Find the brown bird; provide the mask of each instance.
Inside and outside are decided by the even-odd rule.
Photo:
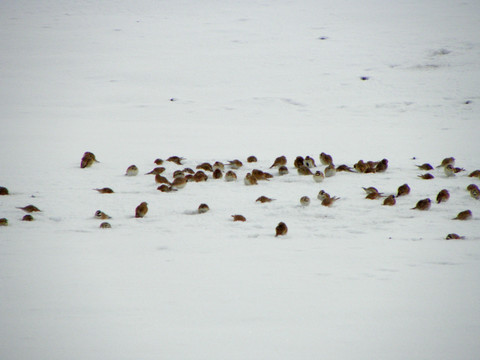
[[[193,180],[196,182],[204,182],[208,180],[208,176],[201,170],[198,170],[193,176]]]
[[[420,200],[419,200],[414,208],[410,208],[412,209],[416,209],[424,211],[429,210],[431,206],[431,200],[428,198]]]
[[[278,173],[280,176],[287,175],[289,172],[288,168],[285,166],[280,166],[278,169]]]
[[[110,219],[111,217],[102,211],[101,210],[97,210],[94,215],[95,218],[100,219]]]
[[[286,235],[288,231],[288,227],[287,226],[284,222],[280,222],[277,226],[275,230],[276,230],[276,234],[275,237],[280,236]]]
[[[235,214],[237,215],[232,215],[233,220],[234,222],[237,221],[245,222],[246,220],[246,219],[243,215]]]
[[[224,171],[224,164],[222,162],[218,161],[216,161],[213,165],[212,167],[214,170],[218,168],[219,169],[223,171]]]
[[[329,207],[336,201],[341,198],[335,197],[337,196],[332,197],[328,196],[323,199],[321,203],[324,206]]]
[[[34,212],[38,212],[42,211],[35,206],[33,205],[27,205],[29,206],[21,207],[17,207],[17,208],[22,210],[28,213]]]
[[[343,172],[341,171],[348,172],[354,172],[351,167],[344,164],[337,166],[336,169],[337,172]]]
[[[434,179],[434,176],[432,174],[428,173],[420,175],[417,176],[419,177],[426,180]]]
[[[318,183],[319,183],[323,181],[325,176],[324,175],[322,171],[316,171],[313,175],[313,180]]]
[[[136,165],[130,165],[127,169],[125,175],[128,176],[134,176],[138,175],[138,169]]]
[[[368,167],[366,163],[363,162],[363,160],[359,160],[355,165],[354,163],[354,168],[357,172],[361,173],[365,173],[366,172]]]
[[[323,190],[320,190],[317,196],[317,199],[321,201],[322,201],[326,198],[328,198],[331,196],[328,193]]]
[[[385,172],[387,170],[388,166],[388,160],[386,159],[382,159],[375,167],[375,172],[378,173]]]
[[[427,170],[432,170],[434,169],[432,165],[428,163],[425,163],[421,165],[416,165],[420,170],[429,171]]]
[[[377,192],[370,192],[372,193],[368,193],[365,198],[367,199],[374,200],[378,199],[384,196]]]
[[[467,176],[472,177],[476,177],[480,178],[480,170],[476,170],[472,172]]]
[[[148,210],[148,206],[147,202],[143,202],[137,206],[135,210],[135,218],[142,218],[147,214]]]
[[[8,189],[5,187],[0,187],[0,195],[8,195],[9,193]]]
[[[368,195],[373,194],[377,194],[381,195],[384,193],[380,193],[377,188],[373,187],[367,187],[369,188],[362,187],[362,188],[367,194]]]
[[[451,177],[455,176],[455,174],[454,167],[450,164],[449,164],[445,166],[444,169],[445,174],[447,177]]]
[[[322,163],[322,164],[327,166],[333,164],[333,160],[332,156],[323,152],[319,155],[320,162]]]
[[[23,216],[22,221],[34,221],[34,219],[32,215],[28,214],[27,214]]]
[[[164,161],[162,159],[158,158],[154,160],[154,163],[157,165],[162,165]]]
[[[180,171],[183,171],[184,174],[188,174],[191,175],[195,174],[195,171],[192,169],[187,167],[182,170]]]
[[[102,188],[99,188],[93,189],[99,192],[101,194],[110,194],[115,192],[111,189],[112,188],[106,187]]]
[[[164,184],[163,184],[159,186],[158,185],[157,190],[158,190],[162,192],[168,192],[177,191],[177,189],[172,188],[172,186]]]
[[[408,195],[410,192],[410,188],[408,184],[404,184],[400,186],[399,187],[397,191],[397,197]]]
[[[450,196],[450,195],[447,189],[442,189],[438,194],[436,198],[436,201],[437,203],[446,202],[449,200]]]
[[[256,169],[253,169],[251,173],[252,173],[252,176],[256,178],[258,180],[267,180],[270,178],[272,178],[272,175],[264,172],[260,170]]]
[[[465,171],[465,169],[463,168],[458,167],[454,167],[453,169],[455,174],[459,173],[460,172]]]
[[[260,197],[256,199],[256,202],[264,203],[266,202],[270,202],[274,200],[275,199],[272,199],[262,195],[261,197],[260,195]]]
[[[177,170],[173,172],[173,176],[174,180],[176,178],[181,178],[185,177],[185,174],[183,170]]]
[[[305,165],[301,165],[297,167],[297,171],[299,175],[313,175],[312,171],[306,166]]]
[[[390,195],[384,200],[383,205],[390,206],[394,206],[396,204],[396,200],[394,195]]]
[[[8,219],[6,218],[0,218],[0,226],[8,226]]]
[[[110,223],[106,222],[102,222],[99,227],[103,229],[111,228],[112,227]]]
[[[227,171],[224,177],[226,182],[232,182],[237,180],[237,177],[236,173],[230,170],[231,171]]]
[[[161,174],[165,171],[165,167],[155,167],[154,169],[147,173],[145,174],[147,175],[154,174],[152,175]]]
[[[182,165],[182,161],[186,159],[185,158],[177,156],[170,156],[167,160],[167,161],[172,162],[178,165]]]
[[[221,169],[217,168],[213,171],[212,177],[215,179],[219,179],[223,178],[223,173]]]
[[[201,164],[197,166],[196,165],[196,169],[200,169],[205,171],[209,171],[211,172],[213,171],[213,167],[210,163],[206,162],[205,162]]]
[[[247,162],[250,163],[252,163],[257,162],[257,158],[256,157],[252,155],[253,156],[249,156],[247,159]]]
[[[478,190],[479,190],[478,186],[475,184],[472,184],[468,185],[466,189],[468,190],[466,191],[470,191],[470,192],[475,189]]]
[[[185,188],[185,187],[187,183],[187,179],[184,177],[177,177],[176,179],[175,177],[171,185],[172,187],[177,189],[181,189]]]
[[[300,203],[302,206],[306,206],[310,205],[310,198],[307,196],[302,196],[300,199]]]
[[[316,166],[315,162],[313,158],[309,156],[306,156],[304,160],[304,165],[308,167],[308,168],[312,168],[316,167]]]
[[[301,156],[297,156],[295,160],[294,161],[294,165],[297,169],[298,168],[302,166],[305,166],[304,162],[304,158]]]
[[[245,179],[244,177],[244,181],[245,185],[256,185],[258,184],[257,180],[251,173],[247,173]]]
[[[466,211],[459,212],[455,218],[452,220],[468,220],[472,218],[472,211],[470,210],[464,210]]]
[[[437,166],[437,168],[442,167],[447,167],[445,166],[450,165],[454,166],[455,162],[455,158],[454,157],[450,157],[448,158],[444,158],[441,163],[441,164]]]
[[[197,210],[199,214],[202,214],[208,212],[210,210],[208,205],[204,203],[203,203],[199,205],[198,210]]]
[[[329,164],[324,170],[325,177],[331,177],[335,175],[336,173],[336,169],[334,165],[333,164]]]
[[[451,239],[456,240],[465,239],[465,237],[463,236],[461,236],[455,233],[451,233],[446,236],[446,240],[453,240]]]
[[[480,191],[477,186],[477,188],[473,188],[470,192],[471,197],[475,198],[473,199],[479,200],[480,198]]]
[[[159,184],[165,184],[170,185],[170,181],[165,177],[159,174],[156,174],[155,177],[155,182]]]
[[[96,159],[95,155],[91,152],[85,152],[81,160],[81,162],[80,167],[83,168],[89,167],[94,164],[92,163],[98,162]]]
[[[270,168],[284,166],[287,164],[287,158],[284,156],[279,156],[281,157],[277,157],[274,162]]]
[[[233,169],[238,169],[242,167],[243,165],[243,164],[240,160],[236,159],[234,160],[232,160],[228,162],[228,165]]]

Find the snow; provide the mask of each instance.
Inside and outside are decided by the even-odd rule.
[[[480,202],[471,198],[465,187],[480,180],[466,175],[478,168],[480,49],[477,33],[480,21],[480,4],[475,1],[313,1],[136,1],[89,2],[8,0],[0,3],[0,150],[0,185],[9,188],[10,195],[0,197],[0,218],[8,218],[9,226],[0,228],[0,359],[373,359],[476,359],[480,350],[480,283]],[[210,179],[204,183],[189,183],[179,192],[160,193],[152,175],[142,175],[155,167],[153,160],[173,155],[186,157],[183,167],[167,162],[165,175],[171,179],[174,170],[209,162],[240,159],[244,164],[235,183]],[[319,166],[318,153],[331,153],[336,164],[352,165],[359,160],[390,160],[387,172],[374,174],[340,173],[317,185],[310,176],[298,176],[292,162],[296,156],[312,156]],[[435,166],[451,155],[465,171],[448,179],[440,168],[432,171],[435,180],[421,180],[416,165],[428,162]],[[413,189],[410,195],[398,198],[395,207],[381,206],[382,200],[366,200],[362,187],[374,186],[389,195],[406,182]],[[443,187],[450,191],[451,199],[424,212],[411,210],[419,199],[434,198]],[[244,175],[255,168],[271,172],[275,178],[252,187],[243,185]],[[270,166],[278,155],[287,155],[290,174],[280,177]],[[330,208],[323,207],[315,196],[322,189],[341,198]],[[20,207],[32,203],[40,208],[33,222],[23,222]],[[84,151],[93,151],[100,162],[85,170],[79,167]],[[101,229],[93,214],[99,209],[111,216],[112,229]],[[133,218],[136,205],[148,201],[150,211],[143,219]],[[275,238],[275,226],[282,220],[288,225],[288,235]],[[458,212],[472,209],[472,221],[452,221]],[[139,169],[139,176],[125,177],[126,168],[134,163]],[[467,237],[462,241],[445,241],[446,234],[454,232]],[[194,213],[200,203],[207,203],[211,210],[203,215]],[[109,186],[115,194],[100,194],[91,189]],[[262,194],[277,200],[263,204],[254,202]],[[303,208],[298,200],[307,194],[312,205]],[[233,213],[245,215],[247,222],[232,222]],[[245,162],[250,154],[259,158],[257,163]]]

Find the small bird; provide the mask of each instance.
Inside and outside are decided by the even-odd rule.
[[[34,212],[38,212],[42,211],[35,206],[33,205],[27,205],[29,206],[21,207],[17,207],[17,208],[22,210],[28,213]]]
[[[217,168],[213,171],[212,177],[215,179],[221,179],[223,177],[223,173],[221,169]]]
[[[467,176],[471,177],[475,177],[480,178],[480,170],[476,170],[472,172]]]
[[[244,179],[245,186],[246,185],[256,185],[258,184],[257,180],[251,173],[247,173]]]
[[[397,191],[397,197],[404,196],[409,194],[411,189],[410,189],[409,185],[405,183],[406,184],[400,185]]]
[[[465,239],[465,236],[461,236],[455,233],[451,233],[447,235],[445,239],[448,240],[458,240]]]
[[[224,171],[224,164],[222,162],[218,161],[216,161],[213,165],[212,167],[214,170],[218,168],[219,169],[223,171]]]
[[[137,206],[135,210],[135,218],[142,218],[147,214],[148,210],[148,206],[147,202],[143,202]]]
[[[204,182],[208,180],[208,176],[201,170],[198,170],[193,176],[193,181],[198,182]]]
[[[228,161],[228,165],[233,169],[238,169],[242,167],[243,165],[243,164],[240,160],[236,159],[234,160]]]
[[[305,165],[301,165],[297,167],[297,171],[299,175],[313,175],[312,171],[306,166]]]
[[[101,210],[97,210],[94,215],[95,218],[100,219],[110,219],[111,217],[102,211]]]
[[[468,220],[472,218],[472,211],[470,210],[466,210],[458,213],[457,216],[452,220]]]
[[[147,173],[145,174],[147,175],[151,175],[151,174],[155,175],[157,174],[161,174],[166,170],[165,167],[155,167],[154,169]]]
[[[195,174],[195,171],[192,169],[187,167],[182,170],[180,171],[183,171],[184,174],[188,174],[191,175]]]
[[[8,189],[5,187],[0,187],[0,195],[8,195],[9,193]]]
[[[377,188],[373,187],[367,187],[369,188],[362,187],[362,188],[367,194],[368,195],[373,194],[377,194],[381,195],[384,193],[380,193]]]
[[[450,195],[447,189],[442,189],[438,194],[436,198],[436,201],[437,203],[446,202],[449,200],[450,196]]]
[[[325,177],[331,177],[335,175],[336,173],[336,169],[334,165],[333,164],[329,164],[324,170]]]
[[[479,190],[478,186],[475,184],[472,184],[468,185],[466,189],[468,190],[466,191],[470,191],[470,192],[475,189],[478,190]]]
[[[165,177],[159,174],[156,174],[155,177],[155,182],[159,184],[165,184],[170,185],[170,181]]]
[[[162,165],[164,161],[162,159],[158,158],[154,160],[154,163],[157,165]]]
[[[444,169],[445,174],[447,177],[451,177],[455,176],[455,174],[454,167],[450,164],[449,164],[445,166]]]
[[[250,163],[252,163],[257,162],[257,158],[256,157],[252,155],[253,156],[249,156],[247,159],[247,162]]]
[[[434,176],[432,174],[428,173],[420,175],[417,176],[419,177],[426,180],[434,179]]]
[[[344,164],[337,166],[336,169],[337,172],[343,172],[341,171],[348,172],[354,172],[351,167]]]
[[[112,227],[110,223],[106,222],[102,222],[99,227],[103,229],[110,228]]]
[[[27,214],[23,216],[22,221],[34,221],[34,219],[32,215],[28,214]]]
[[[310,205],[310,198],[307,196],[302,196],[300,199],[300,203],[302,206],[306,206]]]
[[[177,170],[173,172],[173,177],[174,179],[177,178],[185,177],[185,174],[183,170]]]
[[[96,159],[95,155],[91,152],[85,152],[81,160],[80,168],[85,168],[89,167],[93,165],[93,163],[98,162]]]
[[[341,198],[335,196],[333,197],[328,196],[323,199],[321,203],[324,206],[329,207],[336,201]]]
[[[473,188],[470,192],[471,197],[475,198],[473,199],[479,200],[480,198],[480,191],[477,186],[477,188]]]
[[[8,219],[6,218],[0,218],[0,226],[8,226]]]
[[[159,186],[158,185],[157,190],[158,190],[162,192],[168,192],[177,191],[177,189],[172,188],[172,186],[164,184],[163,184]]]
[[[203,171],[208,171],[212,172],[213,171],[213,167],[210,163],[206,162],[205,162],[201,164],[197,166],[196,165],[196,169],[205,170]]]
[[[171,184],[172,187],[177,189],[181,189],[185,188],[185,187],[187,183],[187,179],[184,177],[176,177]]]
[[[260,197],[256,199],[256,202],[264,203],[273,201],[275,199],[272,199],[262,195],[261,197],[260,195]]]
[[[447,167],[445,166],[450,165],[454,166],[455,162],[455,158],[454,157],[450,157],[448,158],[444,158],[441,163],[441,164],[437,166],[437,168],[442,167]]]
[[[274,162],[271,166],[270,168],[284,166],[287,164],[287,158],[284,156],[279,156],[281,157],[277,157]]]
[[[454,167],[453,170],[456,175],[458,173],[464,171],[466,170],[463,168],[458,167]]]
[[[267,179],[274,177],[270,174],[269,174],[257,169],[253,169],[251,173],[252,173],[252,176],[256,178],[258,180],[269,180]]]
[[[384,200],[383,205],[390,206],[394,206],[396,203],[395,195],[390,195]]]
[[[332,156],[323,152],[319,155],[320,162],[322,163],[322,164],[327,166],[333,164],[333,160]]]
[[[125,175],[128,176],[134,176],[138,175],[138,169],[136,165],[130,165],[127,169]]]
[[[280,236],[286,235],[288,231],[288,229],[287,225],[283,222],[279,222],[279,223],[276,227],[276,233],[275,237]]]
[[[198,210],[197,210],[199,214],[202,214],[208,212],[210,210],[208,205],[204,203],[203,203],[199,205]]]
[[[428,163],[425,163],[421,165],[416,165],[420,170],[429,171],[427,170],[432,170],[434,169],[432,165]]]
[[[317,170],[319,171],[316,171],[313,175],[313,180],[318,183],[319,183],[323,181],[325,177],[323,173],[324,172]]]
[[[361,173],[365,173],[366,172],[368,167],[366,163],[365,164],[363,160],[359,160],[355,165],[354,163],[354,168],[357,172]]]
[[[431,200],[428,198],[420,200],[419,200],[414,208],[410,208],[412,209],[416,209],[424,211],[429,210],[431,206]]]
[[[297,156],[295,160],[294,161],[294,165],[297,169],[298,168],[305,165],[304,162],[304,158],[301,156]]]
[[[236,173],[230,170],[231,171],[227,171],[224,177],[225,181],[230,182],[236,181],[237,180],[237,176]]]
[[[321,201],[322,201],[326,198],[328,198],[331,196],[328,193],[323,190],[320,190],[317,196],[317,199]]]
[[[182,165],[182,161],[186,159],[185,158],[177,156],[170,156],[167,160],[167,161],[172,162],[178,165]]]
[[[365,198],[367,199],[374,200],[378,199],[384,196],[380,193],[376,192],[370,192],[372,193],[368,193]]]
[[[278,173],[280,176],[287,175],[289,172],[288,168],[285,166],[280,166],[278,169]]]
[[[309,156],[306,156],[304,160],[304,165],[308,167],[308,168],[312,168],[316,167],[316,166],[315,162],[313,158]]]
[[[245,222],[246,220],[246,218],[242,215],[237,214],[235,215],[231,215],[233,219],[234,222],[237,221]]]
[[[382,159],[375,167],[375,172],[378,173],[385,172],[387,170],[388,166],[388,160],[386,159]]]

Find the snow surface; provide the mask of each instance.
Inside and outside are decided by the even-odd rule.
[[[0,217],[8,217],[9,227],[0,227],[0,359],[477,359],[480,352],[480,203],[469,196],[465,186],[480,181],[466,175],[479,167],[480,1],[461,1],[308,1],[141,1],[5,0],[0,3],[0,185],[9,188],[11,195],[0,197]],[[237,183],[210,179],[173,193],[160,193],[152,175],[142,175],[154,168],[153,160],[174,155],[186,157],[185,166],[194,167],[204,161],[243,160]],[[317,157],[323,151],[332,154],[336,165],[388,158],[390,168],[383,174],[340,173],[320,184],[296,174],[292,161],[297,155]],[[266,170],[279,155],[287,155],[290,174],[273,180],[248,187],[243,184],[245,173],[255,168]],[[451,155],[465,171],[450,179],[438,168],[433,181],[422,180],[415,165],[427,162],[437,165]],[[388,195],[404,183],[411,185],[412,194],[398,199],[395,207],[381,207],[381,200],[366,200],[361,186],[375,186]],[[423,197],[434,199],[441,188],[450,190],[451,199],[424,212],[409,210]],[[36,204],[42,211],[33,222],[22,222],[21,206]],[[341,198],[330,208],[322,207],[316,196],[320,188]],[[85,151],[93,151],[101,162],[88,169],[79,169],[80,159]],[[92,218],[98,208],[111,216],[112,229],[99,229],[100,220]],[[144,219],[133,218],[135,206],[147,200],[150,210]],[[462,222],[451,220],[459,211],[472,209],[474,219]],[[290,228],[286,237],[273,237],[279,220]],[[127,167],[135,163],[141,171],[137,177],[123,176]],[[208,203],[210,212],[200,215],[193,214],[200,203]],[[254,202],[261,194],[277,199],[268,205]],[[312,198],[310,207],[301,207],[298,199],[305,194]],[[467,237],[460,241],[445,241],[451,231]],[[116,193],[102,195],[91,189],[108,186]],[[232,222],[233,213],[245,215],[246,223]],[[248,155],[257,155],[259,163],[245,164]],[[168,162],[166,175],[182,167]]]

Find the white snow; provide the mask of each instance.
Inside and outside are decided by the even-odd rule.
[[[476,1],[324,1],[148,1],[3,0],[0,4],[0,186],[8,187],[10,195],[0,197],[0,218],[8,218],[9,226],[0,228],[0,359],[425,359],[477,359],[480,352],[480,202],[471,198],[465,187],[480,180],[466,175],[479,167],[480,2]],[[184,167],[167,162],[165,175],[171,179],[174,170],[209,162],[239,159],[244,162],[235,183],[210,179],[171,193],[160,193],[152,175],[143,175],[156,166],[152,161],[173,155],[186,157]],[[322,151],[332,154],[336,165],[388,158],[389,170],[378,174],[341,173],[318,184],[309,176],[298,176],[292,162],[297,155],[317,158]],[[393,207],[380,206],[383,200],[366,200],[362,187],[374,186],[388,195],[407,182],[413,190]],[[428,162],[435,166],[451,155],[465,171],[448,179],[440,168],[432,171],[436,179],[422,180],[415,165]],[[450,191],[451,199],[424,212],[411,210],[419,199],[434,198],[443,187]],[[274,179],[245,187],[243,177],[254,168],[272,172]],[[279,155],[287,155],[290,174],[280,178],[270,166]],[[323,207],[316,197],[320,188],[341,198],[330,208]],[[20,207],[32,203],[40,208],[33,222],[23,222]],[[100,162],[82,170],[79,161],[85,151],[93,151]],[[101,210],[111,216],[112,229],[100,229],[94,211]],[[133,218],[136,205],[148,201],[149,213],[142,219]],[[286,237],[275,237],[275,226],[283,220],[290,228]],[[452,221],[459,211],[472,209],[472,221]],[[134,163],[140,170],[139,176],[125,177],[126,168]],[[211,210],[205,214],[194,214],[200,203],[207,203]],[[447,233],[465,235],[465,240],[445,241]],[[273,203],[255,203],[260,194],[276,199]],[[100,194],[91,189],[109,186],[115,194]],[[311,205],[303,208],[298,201],[305,194],[312,199]],[[247,222],[232,222],[233,213],[245,215]],[[257,155],[258,163],[245,163],[248,155]]]

